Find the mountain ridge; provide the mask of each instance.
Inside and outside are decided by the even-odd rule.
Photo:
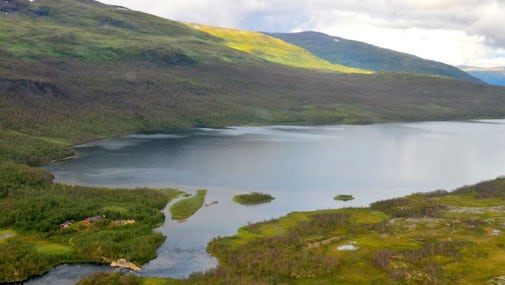
[[[296,33],[265,33],[306,49],[315,55],[334,63],[339,63],[348,66],[381,72],[381,71],[394,72],[408,72],[443,76],[470,81],[483,82],[478,79],[460,70],[453,66],[431,60],[423,59],[413,55],[379,47],[363,42],[345,39],[340,37],[332,36],[320,32],[308,31]]]
[[[487,83],[493,85],[501,86],[505,86],[505,67],[498,67],[486,68],[471,66],[460,66],[459,68]]]

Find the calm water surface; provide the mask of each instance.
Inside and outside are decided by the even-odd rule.
[[[209,189],[206,202],[219,201],[217,205],[204,207],[184,224],[168,220],[159,230],[167,236],[167,241],[158,251],[159,257],[143,267],[142,275],[184,277],[194,271],[206,270],[216,265],[216,260],[205,252],[206,243],[214,237],[234,234],[239,227],[245,224],[281,216],[293,211],[323,209],[350,206],[365,206],[374,201],[424,191],[443,189],[449,190],[505,174],[505,120],[485,120],[468,122],[439,122],[387,124],[360,126],[326,126],[306,127],[296,126],[234,127],[223,129],[195,129],[187,131],[132,135],[77,146],[78,158],[54,163],[48,167],[59,182],[84,185],[124,187],[174,187],[191,192],[199,188]],[[249,207],[233,204],[233,195],[250,191],[269,192],[277,198],[271,203]],[[339,202],[332,199],[336,194],[352,194],[356,199],[349,202]]]

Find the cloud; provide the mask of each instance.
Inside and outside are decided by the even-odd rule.
[[[289,32],[307,30],[315,30],[346,38],[363,41],[390,48],[453,64],[469,64],[478,60],[480,56],[495,57],[497,64],[505,64],[503,53],[505,46],[505,34],[502,29],[505,25],[505,1],[499,0],[341,0],[313,0],[309,1],[295,0],[216,0],[212,1],[202,0],[173,0],[169,1],[149,0],[103,0],[107,3],[121,5],[176,20],[249,30],[272,32]]]
[[[472,34],[482,35],[485,36],[488,44],[499,47],[505,47],[505,34],[503,30],[505,26],[505,4],[503,3],[493,2],[495,3],[490,3],[486,6],[482,6],[478,7],[478,12],[479,17],[474,17],[475,21],[467,28],[467,31]]]

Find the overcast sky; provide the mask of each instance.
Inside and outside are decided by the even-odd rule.
[[[362,41],[383,47],[405,52],[454,65],[473,65],[486,67],[505,66],[505,0],[282,0],[124,0],[102,0],[103,3],[119,5],[175,20],[247,30],[271,32],[293,32],[310,30],[323,32],[335,36]]]

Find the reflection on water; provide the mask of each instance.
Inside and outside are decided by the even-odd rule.
[[[73,285],[79,280],[91,274],[99,271],[102,272],[110,272],[114,270],[107,266],[103,266],[83,264],[75,264],[73,265],[65,264],[57,267],[53,269],[47,274],[41,277],[30,280],[25,284],[32,285]]]
[[[60,182],[85,185],[139,187],[176,187],[190,192],[198,188],[209,188],[207,202],[220,201],[217,205],[205,207],[185,223],[178,223],[168,220],[159,230],[167,236],[167,241],[158,251],[159,256],[144,267],[143,275],[183,277],[194,271],[206,270],[216,265],[216,260],[205,253],[206,243],[214,237],[233,234],[241,225],[284,215],[291,211],[325,209],[346,206],[364,206],[376,200],[400,196],[415,192],[454,188],[505,174],[505,120],[488,120],[469,122],[438,122],[357,126],[335,126],[307,127],[295,126],[237,127],[222,129],[198,129],[176,132],[134,135],[95,142],[77,147],[78,159],[57,162],[48,167]],[[233,195],[250,191],[269,192],[277,198],[271,203],[250,207],[237,205],[232,202]],[[349,202],[339,202],[332,199],[336,194],[352,194],[356,199]]]

